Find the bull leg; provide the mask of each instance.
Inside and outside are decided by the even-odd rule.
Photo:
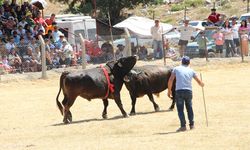
[[[63,122],[66,124],[72,122],[72,113],[70,112],[70,108],[73,104],[76,98],[77,97],[71,98],[67,98],[65,97],[62,103],[63,103],[64,107],[64,117]]]
[[[107,110],[108,104],[109,104],[107,99],[103,99],[104,110],[103,111],[102,115],[103,119],[107,119]]]
[[[135,108],[136,101],[136,97],[134,96],[132,95],[134,94],[130,94],[130,95],[132,102],[132,107],[130,113],[130,115],[136,115]]]
[[[150,93],[151,94],[147,94],[149,98],[149,99],[153,104],[155,110],[157,113],[160,109],[158,105],[158,104],[155,103],[153,95]]]
[[[115,101],[120,110],[124,117],[128,117],[128,116],[124,109],[123,110],[123,106],[120,98],[120,94],[117,94],[115,97]]]

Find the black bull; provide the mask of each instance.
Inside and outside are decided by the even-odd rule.
[[[164,67],[153,65],[144,65],[146,66],[135,67],[124,77],[126,87],[129,91],[132,102],[132,108],[130,114],[130,115],[134,115],[136,113],[135,110],[136,98],[146,95],[150,98],[149,99],[153,104],[155,111],[159,111],[160,107],[159,109],[158,103],[157,105],[154,100],[153,94],[158,94],[163,91],[167,89],[168,85],[168,81],[170,77],[172,69],[168,68],[169,67]],[[172,110],[174,107],[175,103],[174,96],[172,99],[172,104],[169,109]],[[175,79],[172,87],[173,95],[175,95]]]
[[[120,91],[124,83],[123,79],[126,74],[133,68],[136,62],[136,56],[131,56],[129,57],[125,57],[118,60],[109,62],[103,67],[107,70],[110,81],[114,86],[114,91],[112,94],[109,90],[109,86],[107,78],[104,73],[102,68],[95,68],[91,69],[83,70],[76,72],[68,73],[70,72],[63,72],[60,78],[60,86],[58,94],[56,98],[57,105],[61,113],[64,117],[62,122],[67,123],[72,122],[72,115],[70,111],[70,108],[73,104],[76,98],[79,96],[88,100],[99,98],[103,100],[104,108],[102,115],[103,118],[107,118],[107,114],[108,98],[114,99],[116,103],[124,117],[127,117],[127,113],[124,111],[123,106],[121,102],[120,95]],[[64,98],[62,102],[63,106],[61,104],[58,100],[61,90],[62,89],[64,96]],[[107,92],[109,92],[108,94],[107,96]]]

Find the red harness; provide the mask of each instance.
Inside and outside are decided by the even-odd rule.
[[[114,84],[110,83],[110,78],[106,69],[107,68],[104,68],[101,64],[100,66],[102,69],[108,83],[108,89],[105,96],[105,100],[108,96],[109,95],[109,91],[112,93],[114,93]]]

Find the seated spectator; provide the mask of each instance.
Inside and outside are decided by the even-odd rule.
[[[71,65],[71,61],[73,57],[73,49],[71,45],[65,40],[63,40],[62,43],[62,47],[59,52],[61,53],[60,56],[60,65],[64,65],[69,66]]]
[[[134,55],[137,53],[137,47],[136,47],[134,42],[131,42],[131,54]]]
[[[16,15],[18,16],[16,16],[19,22],[22,20],[23,16],[25,16],[25,12],[22,11],[20,6],[17,6],[16,9]]]
[[[12,49],[9,54],[8,57],[9,65],[14,69],[19,71],[20,73],[21,71],[21,66],[22,62],[20,56],[17,54],[15,49]]]
[[[29,44],[25,43],[25,41],[23,37],[20,38],[20,43],[16,45],[16,50],[20,57],[22,57],[27,54],[27,51],[28,45]]]
[[[9,73],[12,72],[13,68],[9,65],[9,62],[6,55],[2,56],[2,64],[5,71]]]
[[[16,30],[18,35],[21,36],[25,36],[26,32],[26,30],[21,26],[23,25],[19,25],[17,30]]]
[[[0,58],[2,58],[2,56],[7,55],[7,52],[5,48],[5,44],[0,37]]]
[[[211,26],[221,26],[223,23],[223,19],[225,15],[217,13],[216,14],[216,9],[214,8],[211,9],[211,14],[208,16],[207,21],[208,25]]]
[[[17,44],[20,42],[20,37],[21,39],[20,35],[17,34],[17,31],[14,31],[13,33],[14,43]]]
[[[103,55],[105,63],[107,61],[113,60],[114,56],[114,51],[113,47],[109,42],[108,40],[107,42],[103,43],[101,47],[101,48]]]
[[[143,45],[139,47],[138,56],[139,56],[139,60],[145,60],[147,57],[148,52],[146,47]]]
[[[14,42],[14,39],[11,35],[8,40],[8,41],[5,46],[6,52],[7,54],[11,52],[10,51],[11,49],[15,49],[16,46]]]
[[[36,49],[40,49],[40,45],[37,40],[36,38],[32,37],[31,42],[27,45],[30,45],[28,46],[32,48],[32,52],[34,53],[38,50]]]
[[[123,57],[125,55],[123,54],[125,46],[121,45],[123,44],[118,44],[117,47],[118,48],[115,53],[116,60],[117,60]]]
[[[52,30],[48,30],[47,34],[45,34],[44,38],[47,39],[49,39],[52,43],[53,41]]]
[[[26,33],[24,37],[25,43],[30,43],[32,40],[33,39],[32,32],[31,32],[28,30],[26,30]]]
[[[23,55],[22,59],[23,65],[24,72],[25,71],[30,71],[35,72],[39,70],[40,70],[39,63],[36,59],[32,52],[32,48],[30,47],[28,47],[27,50],[27,54]]]
[[[23,30],[24,29],[26,24],[28,24],[26,21],[26,17],[24,16],[22,16],[21,20],[18,24],[18,26],[22,26]]]
[[[56,24],[54,27],[54,31],[52,31],[53,41],[56,42],[59,40],[59,36],[62,35],[60,36],[64,35],[63,36],[65,35],[60,31],[59,32],[58,27]]]
[[[59,35],[59,39],[58,40],[54,42],[54,44],[56,48],[57,49],[61,49],[63,45],[62,43],[65,39],[67,41],[65,38],[63,33],[60,33]],[[53,39],[54,39],[54,38],[53,37]]]
[[[14,26],[16,26],[16,23],[13,16],[10,16],[7,20],[2,22],[3,25],[6,31],[7,35],[11,36],[9,35],[11,35],[11,31],[12,31]]]

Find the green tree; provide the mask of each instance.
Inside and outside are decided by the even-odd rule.
[[[114,24],[118,22],[123,19],[122,16],[121,11],[125,8],[132,9],[138,5],[141,4],[149,4],[147,3],[156,4],[160,4],[158,3],[163,1],[161,0],[52,0],[50,1],[55,1],[67,4],[68,6],[67,12],[76,13],[81,13],[93,15],[96,12],[98,12],[98,18],[105,19],[103,20],[108,20],[108,14],[110,15],[110,19],[112,24]]]

